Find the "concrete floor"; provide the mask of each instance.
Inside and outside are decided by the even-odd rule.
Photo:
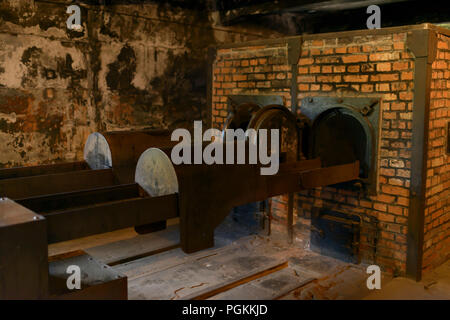
[[[376,300],[382,299],[391,300],[403,299],[410,300],[414,300],[418,299],[423,300],[450,300],[450,261],[448,261],[437,268],[423,278],[422,281],[418,282],[402,277],[394,278],[383,286],[381,290],[374,291],[363,299]]]
[[[450,261],[448,261],[436,269],[432,275],[425,277],[422,281],[418,282],[402,277],[392,278],[384,274],[381,283],[381,289],[368,290],[366,286],[367,274],[362,266],[350,265],[344,265],[336,269],[315,281],[290,293],[283,299],[298,300],[450,300]]]
[[[382,275],[380,290],[369,290],[366,283],[369,276],[366,271],[367,265],[362,264],[356,265],[318,254],[309,250],[309,241],[310,233],[309,220],[298,218],[292,245],[287,243],[286,228],[283,224],[272,224],[272,231],[270,237],[270,246],[285,248],[286,252],[296,248],[295,254],[289,258],[289,267],[303,274],[307,273],[316,279],[278,298],[278,299],[301,300],[309,300],[313,299],[324,300],[358,300],[362,299],[377,300],[385,300],[402,299],[406,300],[421,299],[429,299],[450,300],[450,260],[442,265],[418,282],[402,277],[393,278],[387,274]]]
[[[443,264],[427,275],[419,282],[403,277],[393,277],[386,274],[382,274],[381,289],[368,290],[366,283],[368,276],[366,272],[367,265],[361,264],[357,265],[347,263],[311,252],[309,248],[309,221],[300,219],[296,227],[295,237],[293,245],[302,247],[307,253],[296,263],[301,269],[305,269],[317,271],[317,279],[285,295],[282,299],[299,300],[361,300],[450,300],[450,260]],[[282,225],[274,228],[275,232],[270,237],[275,240],[286,237]],[[296,268],[295,263],[290,266]]]
[[[308,221],[299,220],[295,229],[293,243],[289,243],[285,223],[273,223],[270,236],[266,234],[267,230],[261,230],[257,220],[246,221],[238,213],[229,216],[216,231],[216,247],[188,255],[175,246],[179,242],[176,224],[166,230],[147,235],[138,235],[132,230],[125,230],[52,245],[48,248],[51,255],[78,249],[83,249],[99,261],[106,263],[115,262],[113,268],[129,277],[129,299],[184,299],[200,295],[224,284],[246,278],[250,275],[273,266],[284,264],[280,270],[248,281],[238,286],[210,297],[208,299],[256,299],[321,300],[399,299],[450,299],[450,260],[425,277],[420,283],[404,278],[394,278],[384,274],[382,277],[380,290],[368,290],[366,283],[368,276],[365,265],[348,263],[313,252],[309,248],[309,229]],[[154,252],[150,255],[128,261],[128,257],[138,256],[147,252]]]

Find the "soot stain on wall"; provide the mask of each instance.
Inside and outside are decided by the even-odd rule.
[[[40,61],[40,57],[42,53],[42,49],[33,46],[33,47],[28,48],[23,52],[21,61],[27,68],[27,74],[24,75],[22,79],[22,86],[26,87],[28,86],[32,87],[35,86],[35,81],[39,74]]]
[[[136,71],[136,56],[134,50],[126,44],[121,50],[115,62],[108,64],[108,72],[106,76],[107,86],[108,84],[109,89],[121,91],[126,90],[130,90],[135,89],[132,84]]]
[[[172,7],[166,4],[130,6],[82,6],[82,28],[81,32],[66,29],[66,6],[62,3],[23,2],[13,5],[3,1],[0,5],[0,43],[6,43],[0,49],[0,85],[0,142],[3,147],[0,156],[0,167],[82,159],[85,139],[91,132],[115,129],[170,128],[183,127],[191,129],[194,120],[206,119],[206,87],[207,47],[216,44],[216,36],[212,23],[204,12]],[[235,31],[227,33],[221,29],[221,41],[252,40],[258,37],[242,35]]]

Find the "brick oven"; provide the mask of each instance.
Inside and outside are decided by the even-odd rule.
[[[306,146],[303,150],[304,157],[320,156],[324,165],[333,165],[359,159],[361,166],[359,179],[349,183],[305,191],[294,195],[294,211],[296,217],[311,219],[311,246],[325,244],[323,232],[329,232],[330,245],[340,237],[333,237],[333,221],[347,227],[352,247],[343,246],[336,251],[352,250],[353,261],[380,265],[385,271],[418,279],[425,273],[444,262],[450,257],[450,178],[448,150],[450,111],[450,31],[430,24],[410,26],[301,36],[223,45],[211,51],[211,66],[208,93],[210,109],[209,120],[212,127],[223,128],[229,115],[238,103],[252,103],[262,105],[273,103],[283,104],[308,123],[309,128]],[[286,221],[287,196],[272,199],[273,214]]]

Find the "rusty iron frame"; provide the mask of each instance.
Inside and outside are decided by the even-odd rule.
[[[272,104],[278,104],[283,105],[283,100],[282,96],[274,94],[239,94],[237,95],[227,95],[227,111],[229,115],[233,116],[236,112],[238,107],[242,105],[247,103],[251,103],[257,105],[262,108],[264,106]]]
[[[292,72],[291,81],[290,95],[291,97],[291,110],[296,116],[298,108],[298,84],[297,80],[298,72],[298,63],[302,50],[302,37],[297,37],[295,38],[291,38],[287,40],[288,52],[288,62],[291,67],[291,74]]]
[[[292,38],[287,41],[288,51],[288,62],[291,67],[291,86],[290,90],[291,102],[291,110],[294,115],[297,115],[298,107],[298,83],[297,79],[298,75],[298,61],[299,61],[302,49],[302,37],[298,38]],[[287,213],[287,217],[288,239],[289,243],[293,243],[294,233],[294,196],[293,192],[288,194]],[[299,144],[301,144],[302,137],[299,137]],[[297,151],[299,155],[301,148],[300,147]]]
[[[322,120],[323,116],[332,110],[339,109],[350,115],[360,123],[367,137],[368,145],[366,151],[370,158],[369,165],[369,174],[368,178],[359,178],[368,185],[365,191],[370,195],[376,195],[378,191],[378,169],[379,157],[378,152],[380,143],[381,101],[381,97],[374,97],[370,98],[366,97],[340,97],[317,96],[313,97],[306,97],[302,99],[301,113],[308,119],[310,134],[308,144],[308,154],[313,157],[314,134],[318,123]]]
[[[207,59],[208,61],[206,79],[206,97],[207,117],[206,122],[211,129],[213,126],[213,117],[212,113],[213,105],[213,93],[214,87],[213,89],[214,75],[213,73],[214,69],[214,62],[216,58],[217,52],[216,48],[212,47],[208,47]]]
[[[414,95],[412,123],[411,169],[410,196],[410,201],[408,219],[407,248],[406,275],[420,282],[422,275],[423,252],[424,238],[424,225],[426,181],[426,168],[428,156],[428,139],[430,92],[431,84],[431,66],[436,56],[436,44],[437,38],[435,30],[424,29],[411,31],[407,35],[407,46],[414,56],[415,60],[414,77]]]
[[[297,137],[297,147],[295,151],[296,157],[296,161],[300,160],[301,155],[302,145],[303,136],[301,131],[301,127],[298,125],[297,120],[295,113],[291,111],[285,107],[280,105],[267,105],[254,114],[248,126],[256,129],[260,123],[264,122],[270,115],[271,110],[275,111],[280,112],[295,126]],[[287,233],[287,239],[289,243],[293,243],[294,233],[294,193],[288,193],[287,212],[287,219],[286,223]],[[299,47],[296,49],[291,49],[290,57],[288,62],[294,62],[296,66],[296,63],[298,60],[300,54]],[[267,211],[270,218],[271,216],[271,211]],[[301,45],[298,43],[296,43],[291,46],[297,45]]]
[[[112,169],[104,169],[100,170],[78,170],[60,173],[36,175],[18,178],[4,179],[0,180],[0,196],[4,196],[15,199],[51,194],[102,187],[118,184]]]
[[[67,208],[92,205],[97,203],[120,200],[138,197],[140,193],[140,188],[138,184],[133,184],[115,185],[91,189],[85,190],[30,197],[27,198],[15,199],[16,202],[29,209],[38,213],[42,213],[65,209]]]
[[[445,147],[447,156],[449,156],[450,154],[450,121],[447,121],[446,132],[446,145]]]
[[[48,225],[48,242],[52,243],[70,240],[92,235],[131,227],[144,225],[178,217],[177,206],[177,194],[156,197],[134,198],[110,202],[100,203],[93,205],[48,213],[43,213]]]
[[[36,166],[20,167],[7,168],[0,170],[0,180],[5,179],[28,177],[39,175],[63,173],[66,172],[84,170],[90,169],[85,161],[78,161],[76,162],[62,163]]]

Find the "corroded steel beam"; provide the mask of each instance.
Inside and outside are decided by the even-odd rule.
[[[39,175],[52,174],[74,171],[85,170],[90,169],[85,161],[77,161],[79,162],[62,163],[45,165],[22,167],[16,167],[12,168],[0,169],[0,180],[7,179],[27,177]]]

